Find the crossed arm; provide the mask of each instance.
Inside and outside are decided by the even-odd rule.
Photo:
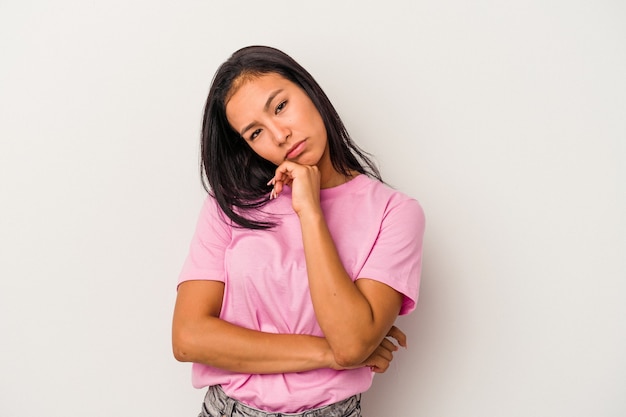
[[[395,338],[400,346],[406,346],[406,336],[392,324],[400,311],[402,295],[390,287],[372,279],[362,278],[353,283],[342,264],[320,208],[319,199],[319,172],[317,168],[295,164],[284,164],[279,167],[275,180],[277,193],[286,182],[292,185],[292,204],[300,219],[311,296],[316,317],[325,337],[302,335],[265,333],[236,326],[219,318],[224,291],[224,284],[216,281],[186,281],[179,286],[174,315],[172,338],[174,355],[178,361],[202,363],[219,368],[241,373],[283,373],[304,371],[321,368],[346,369],[368,366],[375,372],[385,372],[397,347],[388,337]]]
[[[202,363],[219,368],[241,373],[279,373],[298,372],[321,368],[344,369],[370,365],[375,372],[384,372],[393,358],[393,352],[398,348],[389,340],[384,338],[361,363],[350,366],[340,365],[336,360],[332,349],[326,338],[304,335],[281,334],[267,333],[248,329],[231,324],[219,318],[224,287],[223,283],[215,281],[186,281],[179,286],[174,315],[172,336],[174,356],[178,361]],[[405,344],[405,335],[393,326],[388,333],[390,337],[396,338],[401,345]]]

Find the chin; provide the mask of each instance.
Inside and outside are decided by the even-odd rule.
[[[303,159],[298,159],[294,162],[298,163],[302,165],[314,166],[318,166],[319,164],[319,159],[309,158],[301,158]]]

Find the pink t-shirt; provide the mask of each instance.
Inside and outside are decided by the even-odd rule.
[[[220,317],[231,323],[263,332],[323,336],[315,315],[310,297],[299,219],[292,209],[290,188],[286,187],[281,195],[264,206],[263,211],[271,214],[278,225],[270,230],[255,230],[233,227],[212,197],[206,197],[188,255],[179,278],[180,282],[191,280],[212,280],[225,282],[224,299]],[[405,295],[400,314],[407,314],[415,308],[420,280],[424,214],[417,201],[365,175],[360,175],[343,185],[321,190],[321,205],[330,231],[345,269],[352,279],[367,278],[385,283]],[[271,412],[295,413],[333,403],[365,391],[370,387],[373,375],[369,368],[340,371],[321,369],[306,372],[264,375],[236,373],[194,363],[192,370],[192,384],[198,388],[219,384],[228,395],[253,407]]]

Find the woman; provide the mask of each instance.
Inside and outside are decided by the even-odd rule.
[[[405,335],[393,325],[398,315],[413,311],[418,293],[424,216],[418,202],[384,185],[375,166],[351,140],[332,104],[310,74],[290,57],[275,48],[256,46],[238,50],[218,69],[210,89],[203,120],[202,141],[202,163],[209,194],[202,209],[188,257],[181,272],[173,323],[173,351],[178,361],[193,362],[192,377],[194,387],[209,387],[200,416],[262,416],[268,413],[304,413],[308,416],[360,416],[360,394],[370,387],[374,373],[385,371],[398,347],[391,339],[406,347]]]

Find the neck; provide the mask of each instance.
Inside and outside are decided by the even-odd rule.
[[[335,187],[343,184],[349,181],[357,175],[358,173],[351,171],[349,175],[345,175],[333,170],[331,175],[326,176],[322,175],[320,184],[320,188],[323,189]]]
[[[359,173],[350,170],[348,175],[345,175],[337,171],[332,164],[330,157],[328,148],[326,148],[322,157],[317,165],[321,173],[320,186],[321,189],[336,187],[347,182]]]

